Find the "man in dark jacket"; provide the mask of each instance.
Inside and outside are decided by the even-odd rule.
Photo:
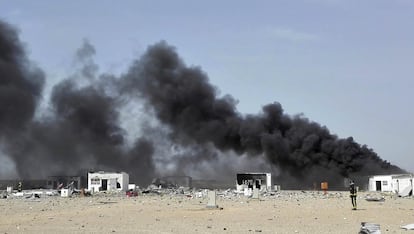
[[[357,208],[356,198],[357,196],[357,191],[354,183],[351,179],[350,184],[350,196],[353,207],[353,210],[356,210]]]
[[[18,192],[22,192],[22,182],[20,182],[22,181],[18,182]]]

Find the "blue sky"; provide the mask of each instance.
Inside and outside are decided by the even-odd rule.
[[[219,89],[221,94],[230,94],[239,101],[238,110],[243,113],[258,113],[263,105],[276,101],[281,103],[287,114],[303,114],[310,119],[328,127],[332,132],[340,137],[353,136],[356,141],[372,148],[383,158],[407,170],[414,171],[414,145],[412,141],[414,129],[414,111],[411,105],[414,95],[413,65],[414,57],[414,0],[346,0],[209,1],[49,1],[12,1],[0,0],[0,18],[16,26],[31,58],[47,72],[49,85],[66,76],[73,67],[73,56],[85,37],[94,45],[97,51],[96,60],[102,72],[123,73],[132,60],[141,54],[147,46],[163,40],[174,46],[187,64],[199,66],[209,75],[211,83]]]

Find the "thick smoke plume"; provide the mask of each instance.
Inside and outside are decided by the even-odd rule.
[[[82,170],[97,169],[127,171],[136,183],[147,184],[152,177],[167,174],[185,174],[212,177],[219,175],[230,176],[242,170],[266,170],[277,174],[279,179],[292,179],[302,185],[333,179],[337,180],[350,176],[402,172],[399,168],[383,160],[372,150],[355,142],[352,138],[340,139],[324,127],[301,116],[290,116],[284,113],[281,105],[277,102],[263,106],[262,111],[255,115],[243,115],[237,111],[235,99],[228,95],[220,97],[216,88],[210,84],[207,76],[200,68],[185,65],[176,52],[174,48],[163,42],[150,46],[144,54],[132,64],[124,75],[98,74],[99,68],[94,62],[95,49],[86,39],[75,55],[80,66],[76,72],[53,87],[49,107],[51,113],[34,117],[42,91],[45,74],[28,61],[15,30],[8,24],[0,22],[0,123],[1,151],[13,161],[20,178],[36,178],[60,174],[75,174]],[[139,121],[131,128],[123,119],[127,113],[135,113],[128,117]],[[139,108],[142,112],[137,113],[132,110]],[[238,165],[238,169],[228,164]]]
[[[38,69],[33,72],[30,63],[24,55],[24,51],[15,31],[10,25],[0,23],[0,128],[2,139],[2,150],[15,164],[15,168],[21,178],[44,178],[51,175],[74,175],[87,170],[106,170],[127,171],[132,179],[139,183],[147,183],[152,179],[154,171],[152,156],[154,150],[151,140],[141,137],[137,138],[131,146],[124,146],[124,131],[119,125],[119,113],[117,100],[109,90],[114,78],[108,75],[95,78],[97,67],[93,62],[94,48],[86,41],[76,54],[81,67],[79,72],[64,80],[54,87],[51,95],[50,106],[52,113],[39,119],[33,118],[41,92],[43,83],[43,73]]]
[[[194,144],[201,145],[212,143],[218,150],[226,152],[233,151],[239,154],[246,154],[252,156],[263,155],[270,164],[275,166],[286,177],[292,177],[302,180],[317,180],[329,176],[338,176],[347,177],[351,175],[365,175],[388,172],[402,172],[399,168],[379,158],[377,154],[370,149],[355,142],[352,138],[341,139],[330,133],[328,129],[301,116],[291,116],[284,114],[282,107],[279,103],[264,105],[260,114],[244,116],[237,112],[235,105],[236,101],[230,96],[218,97],[215,87],[209,84],[207,76],[197,67],[187,67],[179,57],[173,48],[162,42],[149,48],[140,60],[136,61],[122,80],[124,92],[137,92],[146,100],[148,108],[155,111],[157,118],[172,129],[171,137],[177,144]]]
[[[44,80],[44,74],[30,63],[26,57],[17,34],[15,30],[6,23],[0,21],[0,134],[4,137],[24,128],[27,123],[31,121],[35,112],[36,106],[42,91]]]

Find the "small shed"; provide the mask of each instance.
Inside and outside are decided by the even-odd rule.
[[[394,174],[390,175],[375,175],[370,177],[369,180],[369,185],[368,190],[370,191],[393,192],[399,195],[400,196],[407,196],[412,195],[413,189],[413,174]]]
[[[127,173],[123,172],[108,172],[100,171],[98,172],[89,172],[88,175],[88,190],[92,192],[105,191],[127,191],[128,189],[129,180],[129,176]]]

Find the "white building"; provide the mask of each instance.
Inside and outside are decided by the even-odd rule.
[[[237,175],[237,180],[236,189],[238,192],[242,192],[246,189],[251,189],[252,191],[254,187],[260,190],[266,190],[270,191],[272,188],[272,186],[271,173],[240,173],[238,174]]]
[[[399,195],[400,196],[405,196],[412,195],[413,189],[413,174],[396,174],[392,175],[379,175],[371,176],[369,179],[369,185],[368,190],[370,191],[393,192]]]
[[[123,172],[106,172],[100,171],[98,172],[89,172],[88,175],[88,190],[92,192],[105,191],[127,191],[128,189],[129,180],[129,176],[127,173]]]

